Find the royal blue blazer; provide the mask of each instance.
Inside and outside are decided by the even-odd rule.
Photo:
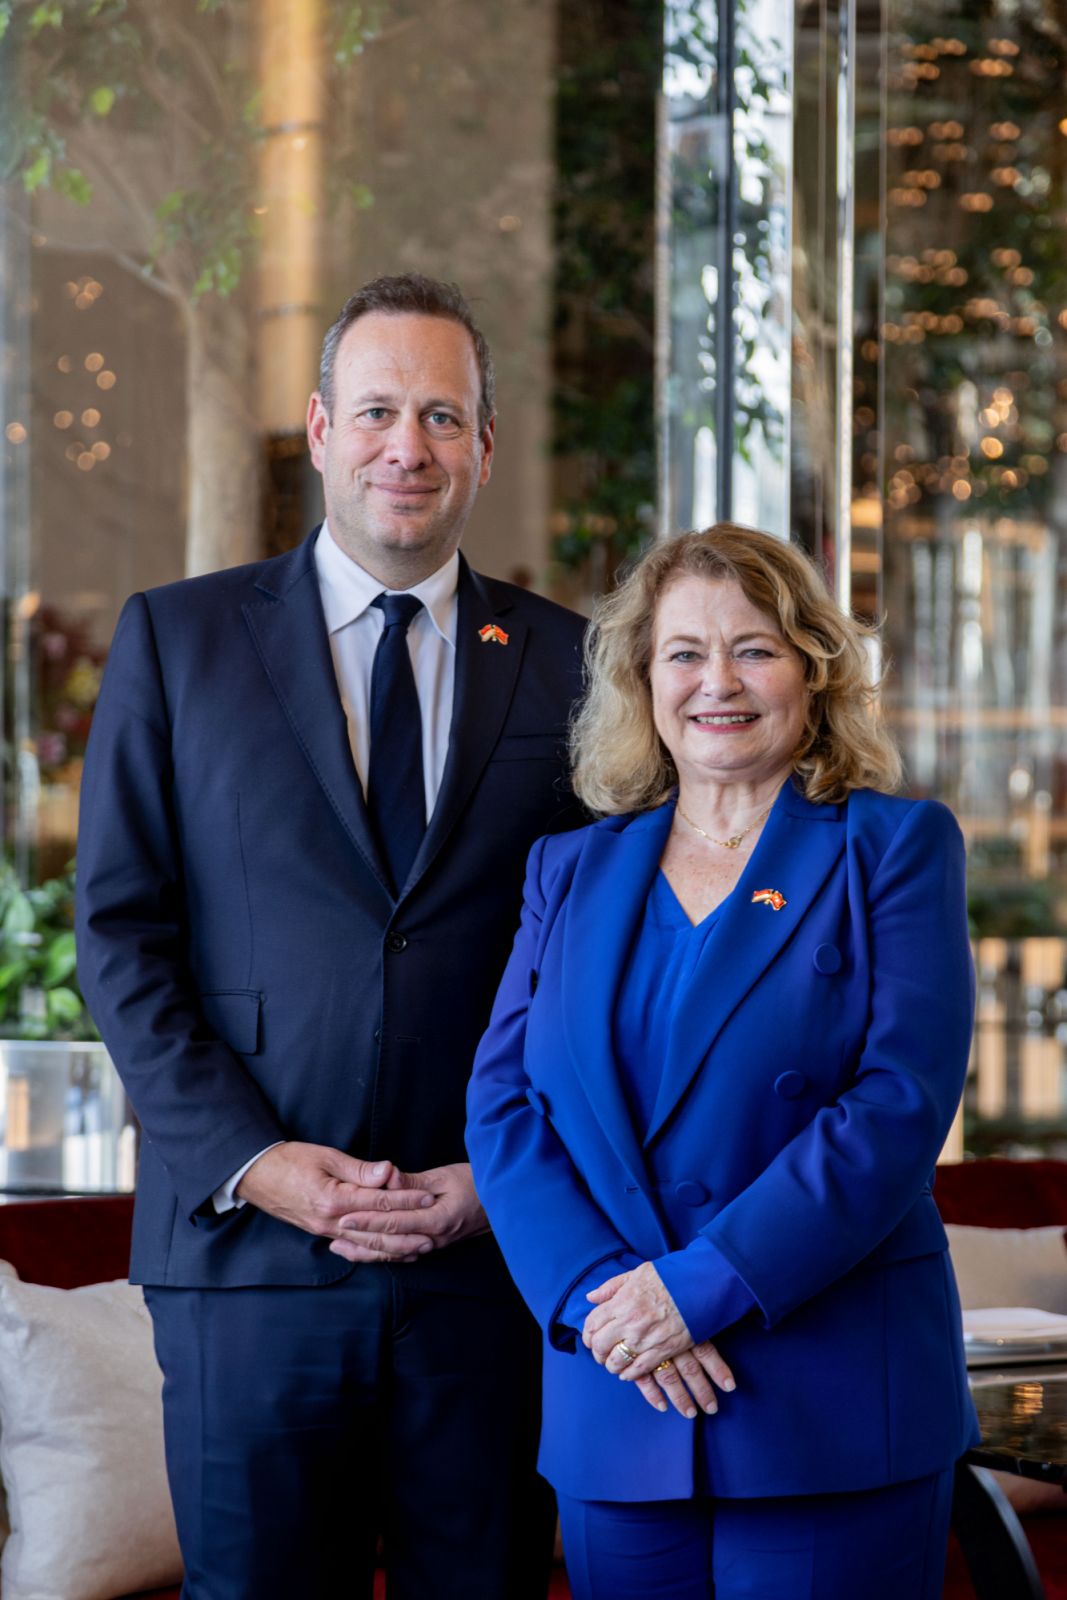
[[[870,1489],[944,1469],[978,1438],[962,1354],[960,1311],[943,1228],[931,1194],[934,1166],[959,1100],[967,1066],[974,1000],[961,833],[946,807],[859,790],[841,805],[814,805],[787,783],[708,944],[675,1021],[650,1127],[634,1128],[611,1047],[617,987],[672,823],[672,804],[539,841],[529,859],[522,920],[469,1087],[467,1141],[478,1190],[517,1284],[546,1333],[541,1470],[560,1491],[581,1499],[636,1500],[687,1497],[707,1483],[715,1495],[739,1497]],[[603,1371],[560,1317],[570,1289],[597,1265],[628,1251],[653,1261],[704,1236],[748,1286],[758,1308],[730,1326],[691,1328],[695,1340],[713,1336],[738,1380],[714,1418],[655,1413],[632,1387]]]

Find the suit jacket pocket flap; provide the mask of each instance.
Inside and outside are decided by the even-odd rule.
[[[231,990],[205,993],[200,997],[205,1018],[216,1034],[237,1053],[254,1054],[259,1048],[259,1021],[261,998],[257,992],[245,990]]]
[[[931,1195],[926,1192],[912,1207],[897,1226],[866,1259],[862,1265],[877,1265],[945,1251],[948,1246],[943,1223]]]

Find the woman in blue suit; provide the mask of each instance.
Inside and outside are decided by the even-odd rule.
[[[530,856],[522,922],[470,1085],[468,1142],[478,1190],[517,1284],[546,1331],[541,1469],[558,1490],[569,1576],[576,1600],[934,1600],[941,1592],[954,1460],[978,1438],[962,1357],[959,1305],[930,1183],[965,1077],[973,1010],[961,833],[941,804],[892,797],[900,762],[878,719],[863,629],[839,611],[813,564],[788,544],[728,524],[655,546],[600,608],[590,636],[588,692],[574,729],[575,789],[601,822],[538,842]]]

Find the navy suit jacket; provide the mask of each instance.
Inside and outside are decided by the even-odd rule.
[[[870,1488],[943,1469],[977,1438],[963,1364],[959,1306],[931,1188],[933,1167],[958,1103],[967,1065],[974,995],[966,919],[962,838],[945,807],[857,790],[844,805],[813,805],[787,783],[711,936],[675,1017],[668,1060],[648,1064],[661,1078],[650,1126],[634,1127],[611,1049],[615,996],[672,821],[673,804],[539,842],[530,856],[522,923],[469,1088],[468,1144],[477,1186],[516,1281],[547,1334],[541,1470],[559,1490],[581,1499],[637,1500],[692,1495],[699,1454],[713,1493],[739,1497]],[[759,1309],[732,1325],[690,1328],[695,1339],[714,1337],[738,1380],[713,1417],[694,1423],[652,1410],[631,1386],[604,1372],[559,1318],[570,1289],[596,1265],[625,1250],[651,1261],[704,1235],[749,1287]],[[779,890],[781,906],[755,895]]]
[[[581,619],[539,597],[479,575],[460,562],[454,718],[441,793],[409,879],[394,902],[372,840],[334,672],[313,557],[314,536],[279,558],[133,595],[121,614],[94,719],[85,768],[78,859],[78,958],[83,990],[143,1128],[132,1259],[134,1281],[183,1286],[326,1283],[352,1270],[320,1241],[251,1207],[217,1216],[210,1200],[215,1189],[265,1145],[286,1138],[316,1142],[413,1170],[463,1160],[463,1093],[518,914],[524,858],[537,835],[581,821],[565,777],[565,728],[580,678]],[[461,1243],[405,1268],[424,1282],[481,1294],[507,1288],[499,1253],[488,1237]],[[499,624],[507,644],[478,635],[487,622]]]

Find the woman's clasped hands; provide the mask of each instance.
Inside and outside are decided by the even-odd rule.
[[[696,1343],[655,1267],[649,1261],[634,1269],[610,1278],[586,1296],[595,1306],[585,1320],[581,1339],[599,1365],[625,1381],[632,1381],[652,1408],[665,1413],[669,1403],[690,1420],[697,1416],[697,1405],[708,1415],[718,1411],[713,1384],[726,1393],[736,1388],[732,1372],[711,1341]]]

